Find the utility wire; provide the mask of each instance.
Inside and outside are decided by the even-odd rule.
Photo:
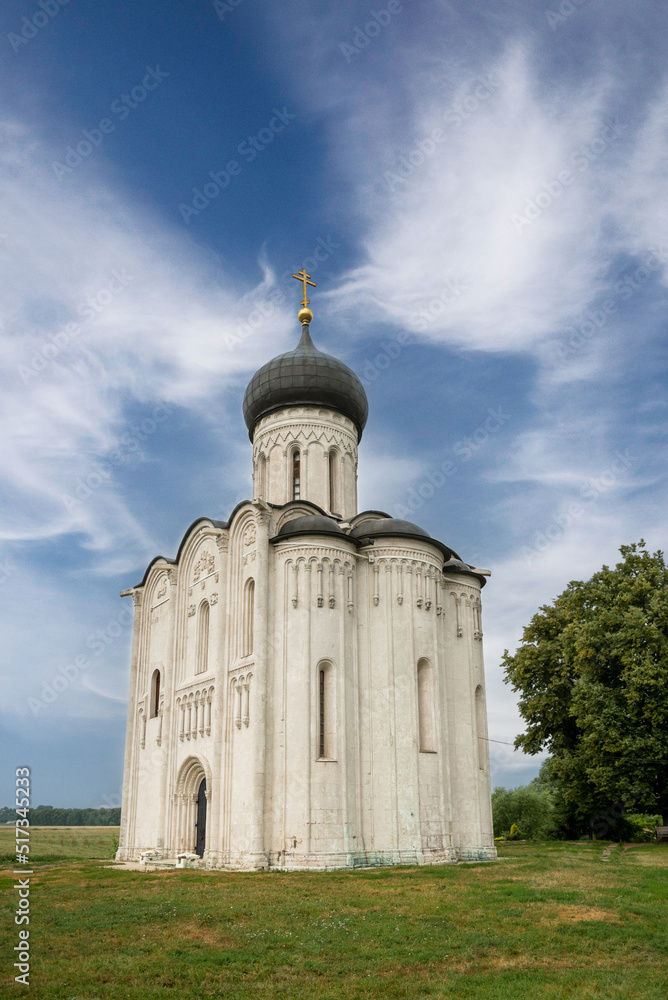
[[[655,763],[662,764],[668,764],[668,759],[662,758],[635,758],[624,756],[608,754],[601,754],[602,758],[610,760],[625,761],[629,761],[634,763],[647,764],[651,764]],[[489,742],[493,742],[499,744],[511,746],[517,751],[522,748],[515,748],[514,743],[493,739],[486,737],[479,737]]]

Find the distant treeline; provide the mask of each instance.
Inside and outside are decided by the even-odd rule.
[[[41,805],[30,809],[28,815],[31,826],[120,826],[120,807],[112,808],[105,808],[67,809]],[[0,825],[16,820],[16,810],[9,807],[0,807]]]

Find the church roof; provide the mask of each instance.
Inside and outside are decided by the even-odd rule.
[[[401,519],[393,518],[381,511],[364,511],[355,516],[351,529],[345,528],[310,501],[301,500],[283,505],[269,504],[276,510],[285,510],[293,506],[314,508],[314,514],[301,514],[285,522],[270,541],[275,544],[292,536],[307,535],[327,535],[349,540],[358,546],[372,543],[375,538],[388,537],[415,539],[427,542],[440,550],[444,556],[443,572],[475,576],[485,585],[489,571],[478,569],[462,561],[455,551],[430,535],[426,530],[415,524]],[[172,566],[179,564],[183,548],[197,526],[206,523],[217,529],[229,529],[238,511],[247,506],[250,501],[242,501],[235,506],[227,522],[206,517],[199,517],[189,527],[182,539],[175,559],[158,556],[151,560],[141,581],[128,591],[142,588],[146,584],[150,571],[156,563],[162,562]]]
[[[252,441],[254,426],[265,415],[280,408],[295,405],[325,406],[338,411],[351,419],[357,428],[360,439],[368,416],[368,401],[363,385],[355,373],[340,360],[317,349],[311,340],[308,323],[303,323],[301,341],[295,349],[275,357],[260,368],[253,376],[247,387],[243,402],[243,414]]]
[[[170,565],[178,565],[179,563],[182,551],[192,532],[195,527],[203,522],[210,524],[215,528],[228,528],[236,510],[242,506],[244,502],[242,502],[236,506],[228,522],[226,522],[202,516],[195,519],[191,524],[183,536],[178,549],[177,554],[175,559],[158,555],[152,559],[147,568],[141,581],[130,589],[132,590],[139,589],[145,585],[151,570],[157,562],[163,562]]]
[[[338,523],[328,516],[322,515],[303,515],[292,519],[283,524],[275,536],[276,540],[292,535],[315,534],[335,535],[341,537],[345,537],[344,533]]]
[[[443,573],[470,575],[477,577],[483,587],[486,582],[486,578],[489,574],[489,570],[480,570],[464,562],[454,556],[444,563],[443,569]]]
[[[351,534],[357,537],[364,536],[370,537],[383,535],[405,537],[419,537],[431,540],[431,536],[426,530],[411,522],[390,517],[386,517],[359,524],[351,530]]]
[[[426,530],[411,522],[401,519],[385,516],[372,520],[365,520],[353,527],[350,532],[351,537],[355,538],[358,542],[368,539],[372,542],[375,538],[386,537],[411,538],[427,542],[440,549],[446,559],[442,572],[451,572],[475,576],[480,580],[482,586],[486,584],[485,575],[460,559],[456,552],[438,540],[433,538]],[[364,515],[358,515],[359,519]]]
[[[368,538],[372,540],[378,537],[388,537],[411,538],[428,542],[440,549],[447,560],[456,553],[443,543],[431,537],[427,531],[419,526],[405,520],[389,517],[381,517],[374,520],[364,522],[353,527],[350,533],[352,537],[360,540]]]

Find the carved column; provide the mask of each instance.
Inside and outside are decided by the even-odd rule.
[[[242,703],[242,683],[236,682],[234,687],[235,709],[235,724],[237,728],[241,729]]]
[[[295,561],[292,567],[292,581],[291,585],[292,589],[291,598],[293,608],[296,608],[298,603],[298,579],[299,567],[297,562]]]
[[[479,596],[474,599],[474,639],[478,640],[482,640],[483,635],[482,631],[481,612],[481,602]]]
[[[372,564],[373,574],[373,605],[378,606],[380,600],[379,591],[379,565],[373,555],[369,555],[369,563]]]
[[[244,727],[248,727],[250,719],[249,705],[250,701],[250,685],[251,675],[247,675],[243,688],[243,714],[242,719]]]
[[[197,739],[198,733],[199,702],[199,694],[197,693],[194,697],[193,705],[194,709],[193,717],[192,734],[192,739]]]
[[[461,597],[457,595],[453,590],[450,594],[454,601],[456,614],[456,633],[458,637],[463,637],[463,627],[460,610],[461,608]]]
[[[336,601],[336,586],[335,567],[333,559],[331,559],[329,567],[329,598],[328,603],[330,608],[334,608]]]

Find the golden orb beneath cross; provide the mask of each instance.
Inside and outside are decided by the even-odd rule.
[[[302,308],[298,313],[298,317],[299,321],[303,324],[309,324],[313,319],[313,314],[310,309],[306,308]]]

